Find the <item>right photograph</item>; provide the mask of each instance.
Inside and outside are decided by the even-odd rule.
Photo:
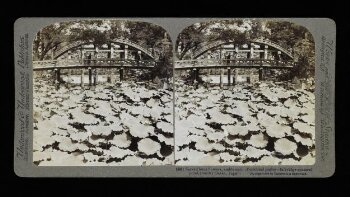
[[[312,34],[304,27],[290,22],[279,20],[256,19],[236,19],[232,20],[213,20],[194,24],[184,29],[179,35],[176,42],[176,57],[174,67],[175,108],[175,165],[204,165],[208,166],[227,165],[313,165],[315,161],[315,46]]]

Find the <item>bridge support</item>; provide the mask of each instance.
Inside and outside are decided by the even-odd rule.
[[[233,77],[232,83],[233,87],[235,85],[236,75],[236,71],[234,68],[232,72],[234,73],[232,73]]]
[[[124,59],[127,60],[128,58],[128,45],[124,45]]]
[[[61,76],[60,69],[58,69],[57,74],[57,80],[59,84],[61,81]]]
[[[264,45],[264,58],[265,60],[268,59],[268,45]]]
[[[112,78],[111,71],[110,70],[106,71],[108,72],[107,77],[107,83],[111,83],[112,82]]]
[[[252,42],[250,45],[250,57],[248,58],[254,58],[254,45]]]
[[[80,46],[79,53],[80,51],[80,56],[79,60],[81,64],[84,64],[83,59],[84,59],[84,55],[83,46]]]
[[[56,83],[57,79],[57,70],[55,67],[53,75],[53,84],[55,85],[57,82]]]
[[[293,75],[291,70],[290,69],[288,73],[288,77],[289,79],[287,80],[292,80],[293,79]]]
[[[198,83],[199,81],[199,68],[197,68],[195,74],[195,79]]]
[[[123,81],[123,77],[124,71],[123,73],[124,69],[125,68],[121,68],[119,69],[120,81]]]
[[[264,79],[264,69],[263,68],[259,68],[259,81],[265,80]]]
[[[95,87],[98,83],[98,78],[97,69],[94,69],[93,76],[94,81],[93,79],[93,84]]]
[[[84,69],[81,69],[81,85],[80,83],[82,89],[83,87],[84,89]]]
[[[198,82],[199,80],[199,69],[197,68],[193,68],[192,72],[193,78],[193,82],[196,82],[194,81]]]
[[[192,70],[192,79],[194,83],[197,79],[197,76],[196,78],[197,74],[197,72],[196,74],[197,70],[198,69],[194,68]]]
[[[229,66],[227,69],[228,82],[228,86],[230,86],[231,80],[231,70]]]
[[[93,85],[92,84],[92,72],[91,67],[88,68],[89,74],[89,86]]]
[[[53,83],[58,84],[61,82],[60,77],[60,69],[55,68],[54,71],[55,78],[55,82]]]
[[[220,69],[220,88],[223,88],[223,80],[224,70],[222,69]]]
[[[67,78],[67,87],[69,88],[71,85],[71,69],[68,69],[67,73],[68,71]]]

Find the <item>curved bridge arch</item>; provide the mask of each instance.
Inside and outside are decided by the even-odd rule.
[[[204,46],[197,50],[193,52],[193,58],[195,59],[209,50],[216,48],[224,44],[230,44],[235,42],[233,41],[214,41],[216,42],[209,43],[205,43],[203,44]],[[292,53],[278,44],[272,41],[265,39],[254,39],[249,41],[251,42],[263,44],[270,46],[279,50],[283,53],[285,54],[292,59],[294,59],[294,57]]]
[[[117,38],[119,39],[114,39],[107,41],[113,43],[124,44],[132,47],[137,49],[141,51],[152,59],[156,59],[155,58],[152,52],[152,51],[140,45],[139,44],[129,40],[121,38]],[[72,43],[71,43],[62,47],[55,51],[54,59],[56,59],[62,55],[67,52],[67,51],[85,44],[89,44],[92,42],[77,41]]]

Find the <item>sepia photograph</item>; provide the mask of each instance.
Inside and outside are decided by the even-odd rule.
[[[36,166],[135,166],[168,165],[174,164],[173,102],[173,65],[172,42],[166,31],[161,27],[151,23],[125,20],[80,20],[55,23],[43,28],[37,33],[33,42],[33,139],[33,161]]]
[[[293,23],[280,20],[254,19],[237,19],[233,20],[212,20],[193,24],[184,29],[178,36],[176,43],[176,56],[174,60],[175,118],[175,165],[203,165],[207,166],[228,165],[313,165],[315,161],[315,96],[315,45],[312,34],[304,27]]]
[[[313,165],[315,161],[315,45],[312,34],[304,27],[293,23],[279,20],[237,19],[233,20],[210,20],[194,24],[185,28],[178,36],[175,45],[174,58],[172,44],[169,34],[161,27],[151,23],[123,20],[85,20],[61,22],[44,27],[37,33],[33,43],[33,163],[39,166],[113,166],[190,165],[218,166],[224,165]]]

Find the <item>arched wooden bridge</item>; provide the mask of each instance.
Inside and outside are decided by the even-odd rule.
[[[195,79],[198,79],[199,74],[199,70],[206,69],[227,69],[228,78],[230,78],[231,72],[233,70],[237,68],[242,69],[259,69],[259,77],[260,81],[264,78],[264,74],[267,69],[285,69],[290,70],[295,66],[294,56],[290,49],[288,49],[270,40],[260,38],[258,39],[254,39],[243,45],[242,44],[238,44],[233,40],[226,41],[222,40],[211,42],[205,42],[199,45],[196,50],[190,52],[191,59],[181,60],[175,61],[175,70],[190,70],[194,73]],[[230,85],[230,79],[227,81]]]
[[[93,75],[97,76],[97,69],[117,69],[121,81],[123,80],[124,70],[127,69],[153,69],[157,63],[155,56],[152,50],[124,38],[109,40],[108,43],[115,43],[123,47],[123,49],[115,50],[113,48],[96,50],[97,49],[84,49],[83,46],[91,44],[90,42],[80,41],[64,44],[53,52],[51,60],[33,61],[33,71],[45,71],[54,70],[55,82],[62,82],[61,73],[62,70],[66,70],[70,77],[71,70],[81,70],[81,75],[84,76],[85,71],[88,70],[89,80],[89,85],[92,84]],[[109,53],[109,57],[115,51],[119,53],[120,57],[100,58],[95,57],[85,58],[84,52],[91,51],[95,52],[95,50]],[[79,58],[73,58],[61,57],[65,54],[68,54],[72,51],[79,51]],[[130,57],[130,50],[136,51],[136,54],[134,58]],[[136,56],[140,56],[137,59]]]

